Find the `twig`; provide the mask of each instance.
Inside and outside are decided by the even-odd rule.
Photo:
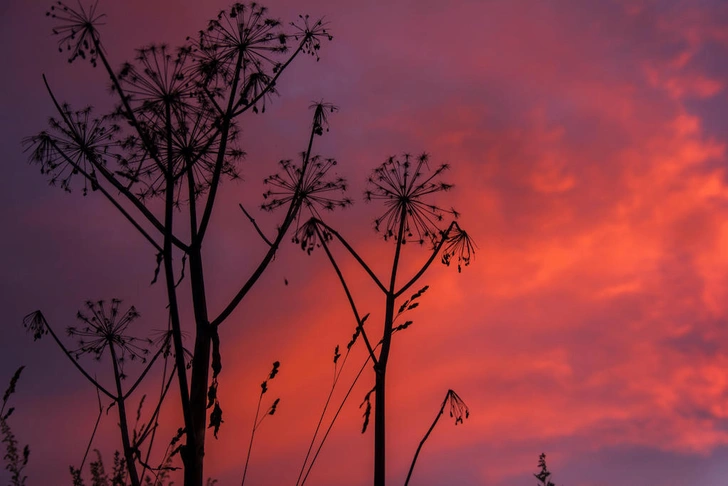
[[[263,233],[257,224],[255,220],[245,209],[242,204],[238,204],[240,208],[247,217],[261,237],[269,247],[273,247],[273,245]]]

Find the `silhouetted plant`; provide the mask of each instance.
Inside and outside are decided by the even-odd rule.
[[[313,218],[299,228],[293,240],[310,254],[315,247],[323,247],[342,285],[357,323],[357,330],[362,337],[374,366],[375,384],[362,403],[365,407],[363,432],[367,428],[371,407],[371,393],[375,395],[375,446],[374,485],[381,486],[385,485],[385,379],[393,334],[409,327],[411,321],[395,327],[395,321],[405,312],[415,308],[420,304],[414,301],[428,289],[424,287],[396,307],[396,302],[424,275],[439,253],[443,264],[448,266],[455,261],[459,272],[471,263],[476,247],[470,236],[454,220],[460,215],[453,209],[443,208],[428,200],[434,194],[450,190],[452,185],[439,181],[439,177],[448,167],[445,163],[432,170],[429,166],[429,156],[425,154],[415,157],[405,153],[402,157],[391,157],[373,171],[364,195],[366,201],[381,201],[385,208],[384,214],[374,220],[374,229],[386,240],[395,244],[392,266],[386,280],[380,280],[371,268],[346,240],[334,229],[318,218]],[[357,262],[385,297],[383,335],[375,347],[364,330],[363,323],[345,279],[329,247],[332,241],[338,241]],[[429,256],[416,272],[403,284],[398,284],[399,269],[402,262],[402,251],[407,243],[416,243],[421,246],[430,245]],[[447,217],[454,218],[445,229],[441,226]]]
[[[29,314],[24,319],[24,326],[38,339],[46,334],[50,334],[60,348],[87,380],[93,384],[97,392],[107,396],[117,408],[123,449],[123,459],[121,463],[128,471],[128,477],[132,486],[141,486],[143,478],[138,474],[137,463],[140,459],[139,450],[148,435],[135,433],[131,436],[127,410],[128,399],[160,357],[169,357],[169,340],[164,341],[151,359],[147,360],[149,350],[145,347],[152,344],[152,339],[141,339],[127,333],[127,327],[140,316],[133,306],[124,312],[120,311],[121,300],[112,299],[110,305],[104,301],[86,302],[86,312],[77,312],[77,318],[81,323],[80,327],[68,326],[66,330],[69,337],[76,338],[78,347],[70,350],[64,345],[40,311]],[[89,354],[99,362],[107,351],[111,361],[114,384],[114,393],[99,383],[79,361],[82,356]],[[123,390],[122,383],[127,377],[124,371],[124,366],[127,359],[140,361],[146,365],[138,377],[128,390]],[[78,470],[70,469],[75,482],[80,475],[87,455],[85,455]],[[99,415],[89,443],[89,449],[95,434],[101,414],[101,400],[99,395]],[[164,396],[161,396],[159,405],[150,421],[155,421]],[[137,423],[141,415],[142,398],[137,413]],[[115,471],[119,463],[115,459]]]
[[[25,367],[21,366],[16,370],[11,379],[8,387],[3,395],[2,404],[0,407],[0,433],[5,449],[3,459],[6,464],[5,468],[11,475],[10,482],[10,486],[25,486],[27,478],[23,472],[28,463],[30,452],[29,445],[22,446],[22,449],[10,427],[8,420],[16,408],[8,406],[9,400],[16,390],[16,386],[21,374]]]
[[[264,394],[266,394],[268,390],[268,382],[276,377],[279,371],[280,363],[279,361],[275,361],[272,366],[272,369],[268,375],[268,378],[261,383],[261,389],[253,422],[249,446],[247,454],[241,482],[244,486],[248,468],[256,430],[258,429],[266,417],[274,415],[276,413],[280,398],[276,398],[268,408],[262,417],[259,420],[260,412],[260,408]]]
[[[455,426],[462,422],[469,417],[469,409],[465,403],[454,390],[448,390],[440,408],[433,422],[418,446],[409,469],[407,477],[404,484],[408,485],[417,460],[422,447],[429,437],[443,413],[447,404],[450,404],[449,416],[455,420]]]
[[[350,354],[352,348],[357,341],[360,334],[358,326],[347,346],[346,352],[341,360],[340,346],[336,345],[333,356],[334,372],[334,377],[331,388],[326,399],[320,416],[314,431],[296,482],[296,486],[303,486],[305,483],[327,439],[329,434],[339,415],[370,359],[370,356],[367,357],[348,389],[341,402],[319,442],[318,446],[313,453],[313,449],[327,411],[336,388],[339,382]],[[361,319],[365,322],[368,318],[368,314]]]
[[[83,195],[94,191],[110,202],[149,243],[157,255],[153,283],[160,273],[164,276],[171,327],[170,334],[180,395],[185,443],[179,448],[186,486],[202,486],[207,410],[212,407],[210,420],[222,424],[222,408],[216,399],[208,407],[208,393],[217,390],[222,364],[218,327],[229,317],[271,263],[291,225],[297,226],[302,209],[317,215],[317,208],[331,209],[348,205],[349,201],[332,195],[346,188],[342,178],[326,179],[335,161],[312,155],[314,137],[328,131],[328,117],[336,108],[322,101],[313,105],[314,114],[310,135],[299,166],[283,163],[287,178],[269,180],[272,186],[289,192],[286,196],[270,193],[263,209],[282,206],[287,208],[272,237],[268,237],[246,210],[242,209],[268,247],[253,271],[221,310],[214,313],[208,308],[204,272],[203,246],[221,182],[238,177],[238,162],[246,155],[239,146],[241,114],[263,112],[277,90],[282,74],[301,53],[318,58],[322,41],[333,39],[322,20],[303,16],[287,25],[270,16],[265,6],[237,3],[220,13],[176,51],[160,44],[139,48],[135,60],[113,70],[99,30],[104,18],[94,5],[71,7],[59,1],[46,13],[57,23],[53,31],[59,40],[59,49],[71,63],[84,58],[105,71],[99,82],[109,81],[118,106],[109,114],[95,116],[91,108],[76,110],[58,101],[44,76],[46,86],[57,113],[47,130],[23,140],[31,160],[55,184],[70,192],[79,178],[83,180]],[[194,320],[191,372],[188,378],[182,336],[182,319],[177,288],[187,270]]]
[[[115,452],[111,476],[108,475],[105,469],[101,453],[98,449],[95,449],[96,459],[89,464],[89,468],[91,476],[91,486],[127,486],[127,469],[124,459],[118,451]],[[81,468],[77,469],[71,467],[70,470],[73,482],[73,486],[86,486],[81,474]]]
[[[551,477],[551,472],[549,472],[546,463],[546,454],[542,453],[539,457],[538,468],[539,466],[540,471],[534,475],[538,480],[541,486],[555,486],[555,484],[549,480],[550,475]]]

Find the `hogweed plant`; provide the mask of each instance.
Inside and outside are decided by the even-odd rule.
[[[239,178],[241,160],[245,157],[240,134],[243,120],[264,112],[294,60],[307,55],[317,60],[324,41],[333,39],[324,21],[304,15],[286,25],[270,15],[263,5],[236,3],[221,12],[176,50],[163,44],[141,47],[133,60],[114,69],[100,30],[105,18],[96,5],[73,7],[59,1],[46,13],[54,22],[59,51],[72,63],[86,60],[103,71],[97,82],[110,85],[116,108],[100,116],[90,108],[75,109],[59,101],[47,78],[43,78],[56,112],[47,129],[23,140],[30,159],[51,182],[69,192],[80,186],[82,193],[104,198],[148,243],[157,260],[152,283],[162,274],[171,326],[170,334],[182,414],[184,442],[179,450],[184,469],[185,486],[202,486],[208,409],[213,419],[221,422],[222,408],[216,399],[208,407],[208,394],[216,394],[222,365],[220,327],[243,300],[271,262],[292,225],[298,226],[302,210],[317,216],[318,208],[331,209],[348,205],[349,201],[338,195],[345,187],[343,179],[328,176],[336,162],[312,154],[314,139],[328,131],[329,116],[336,108],[324,102],[315,103],[308,141],[299,164],[283,163],[284,175],[269,181],[273,188],[262,209],[283,208],[284,214],[268,237],[244,207],[243,210],[266,246],[250,275],[243,278],[221,310],[208,307],[203,249],[222,182]],[[193,329],[191,367],[186,366],[182,336],[184,327]],[[193,320],[188,325],[180,312],[180,298],[190,295]],[[177,291],[184,275],[190,292]]]
[[[451,190],[452,185],[440,181],[438,177],[449,168],[445,163],[431,170],[428,154],[414,157],[406,153],[401,157],[391,157],[373,171],[364,196],[366,201],[382,203],[385,212],[374,220],[374,229],[386,241],[394,243],[394,253],[390,272],[381,280],[344,237],[321,219],[314,217],[301,227],[293,239],[309,254],[317,247],[323,248],[342,285],[356,320],[357,326],[372,362],[375,374],[375,384],[363,402],[366,431],[372,405],[370,395],[374,394],[374,485],[381,486],[385,485],[386,375],[393,334],[407,328],[411,321],[395,327],[395,321],[402,313],[415,308],[420,304],[414,301],[421,296],[427,286],[403,301],[404,294],[416,284],[439,255],[442,263],[448,266],[455,262],[459,272],[471,263],[476,247],[472,239],[457,223],[459,212],[436,205],[432,200],[434,194]],[[330,248],[332,242],[339,242],[385,296],[384,320],[381,338],[373,343],[363,326],[364,320],[360,315],[340,267]],[[403,279],[400,273],[404,249],[413,245],[427,248],[428,255],[415,274]]]
[[[154,343],[151,339],[141,339],[129,334],[128,328],[140,315],[132,305],[125,311],[121,311],[121,301],[113,298],[110,303],[103,301],[87,301],[85,310],[77,313],[78,326],[68,326],[65,331],[69,337],[76,339],[77,348],[69,348],[60,339],[40,310],[25,316],[24,325],[36,340],[48,334],[84,377],[92,384],[99,395],[104,395],[112,401],[107,409],[113,406],[117,409],[123,453],[123,457],[115,461],[115,470],[121,463],[132,486],[138,486],[143,483],[145,474],[149,468],[141,454],[142,446],[147,448],[145,458],[149,457],[154,435],[143,431],[131,430],[128,406],[130,397],[159,359],[166,360],[170,354],[170,335],[159,345],[159,349],[151,356],[148,347]],[[87,355],[99,362],[107,354],[111,362],[114,388],[104,387],[81,362],[81,358]],[[145,366],[132,384],[125,391],[122,384],[128,377],[125,371],[126,361],[138,361]],[[161,395],[148,424],[156,423],[165,393]],[[103,408],[99,397],[99,415],[86,451],[88,453],[96,432]],[[80,478],[86,454],[78,469],[70,468],[75,483]],[[136,415],[138,424],[141,415],[142,397]]]

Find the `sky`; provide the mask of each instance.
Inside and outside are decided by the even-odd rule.
[[[271,0],[270,14],[287,22],[302,13],[325,18],[335,39],[322,45],[320,60],[299,58],[278,84],[279,95],[264,113],[243,118],[241,143],[248,154],[241,166],[244,181],[224,184],[205,249],[210,308],[222,309],[266,249],[236,205],[242,201],[270,235],[277,217],[253,209],[262,202],[263,178],[306,147],[311,102],[323,99],[341,107],[315,150],[338,160],[337,173],[349,180],[354,207],[325,216],[384,275],[395,248],[372,229],[382,209],[361,199],[369,174],[390,156],[427,151],[433,162],[452,165],[442,178],[455,187],[433,201],[462,213],[459,222],[479,245],[473,262],[461,272],[437,264],[420,280],[431,287],[408,317],[415,323],[394,340],[388,380],[388,477],[392,485],[402,483],[415,450],[449,388],[467,403],[471,416],[460,425],[444,416],[423,449],[411,484],[430,486],[448,484],[505,486],[534,484],[539,454],[543,451],[558,486],[724,485],[728,474],[728,49],[728,4],[721,1],[428,1]],[[35,342],[22,328],[23,315],[40,308],[58,331],[71,324],[86,300],[118,298],[140,310],[140,333],[166,327],[164,287],[150,284],[155,266],[155,252],[104,199],[51,187],[22,151],[20,139],[44,129],[53,109],[40,75],[45,74],[58,97],[80,108],[90,103],[102,111],[113,105],[103,71],[59,55],[43,1],[7,0],[0,7],[0,42],[5,68],[0,80],[0,151],[6,176],[0,180],[0,238],[1,383],[6,383],[19,365],[27,365],[11,403],[17,407],[10,423],[20,442],[30,444],[29,484],[67,484],[68,464],[79,465],[98,411],[95,393],[48,338]],[[345,296],[322,251],[308,255],[293,244],[284,246],[269,270],[221,330],[223,363],[219,395],[225,418],[217,441],[210,435],[206,473],[226,485],[240,481],[260,386],[274,360],[282,366],[265,399],[282,398],[277,412],[258,428],[247,479],[250,485],[294,484],[333,377],[333,347],[347,344],[355,327]],[[179,46],[227,4],[219,1],[169,0],[106,2],[98,7],[108,15],[101,31],[110,58],[118,65],[134,56],[134,49],[157,41]],[[373,430],[362,433],[362,400],[375,381],[368,366],[347,402],[308,480],[313,485],[372,484]],[[380,327],[383,301],[361,272],[339,252],[360,306]],[[120,447],[113,410],[103,416],[95,444],[107,459]],[[171,437],[181,422],[177,405],[170,400],[159,437]],[[403,271],[412,273],[427,256],[426,248],[407,246]],[[350,383],[366,355],[355,346],[342,379]],[[110,384],[109,361],[90,365],[102,382]],[[156,394],[158,378],[140,392]]]

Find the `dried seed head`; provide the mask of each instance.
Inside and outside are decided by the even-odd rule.
[[[463,423],[463,420],[469,418],[469,409],[463,400],[459,396],[457,393],[452,390],[448,390],[445,401],[450,403],[450,408],[450,412],[449,410],[450,417],[455,419],[455,425],[458,425],[459,423]]]
[[[70,64],[78,58],[88,59],[95,68],[101,46],[97,29],[105,15],[97,13],[98,1],[86,8],[79,2],[77,9],[69,7],[63,2],[59,1],[46,12],[46,16],[52,18],[57,21],[57,25],[52,29],[53,34],[59,37],[58,46],[59,53],[67,52],[69,56],[68,61]]]
[[[468,266],[474,256],[477,246],[470,236],[455,223],[447,238],[443,247],[441,260],[443,264],[449,266],[455,257],[459,274],[464,266]]]
[[[396,243],[400,236],[400,227],[402,228],[401,242],[435,243],[442,233],[440,226],[446,214],[456,217],[457,213],[452,209],[444,209],[426,201],[433,194],[451,189],[452,185],[436,181],[437,177],[449,167],[444,164],[431,172],[428,163],[429,157],[426,153],[415,158],[405,153],[402,158],[391,157],[374,171],[368,182],[368,187],[364,195],[366,201],[381,200],[386,208],[385,213],[375,220],[375,230],[383,235],[385,240],[393,239]]]
[[[76,316],[82,325],[78,327],[67,327],[67,335],[78,338],[78,347],[70,353],[77,359],[86,354],[90,354],[95,360],[100,360],[107,348],[114,345],[122,378],[125,377],[123,370],[126,359],[146,361],[149,351],[147,346],[152,344],[152,340],[137,338],[126,333],[128,326],[140,316],[133,305],[122,313],[119,309],[122,300],[112,299],[110,306],[103,300],[86,302],[86,313],[79,311]]]

